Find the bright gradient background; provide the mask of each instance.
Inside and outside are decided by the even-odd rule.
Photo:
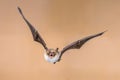
[[[0,0],[0,80],[120,80],[120,35],[119,37],[120,31],[120,0]],[[45,40],[48,46],[53,48],[60,47],[60,50],[66,45],[76,40],[92,34],[95,34],[105,30],[109,30],[103,36],[96,38],[88,42],[79,50],[71,50],[66,52],[62,58],[60,62],[54,65],[45,61],[43,57],[44,49],[40,44],[33,41],[31,33],[28,27],[18,12],[17,6],[20,6],[23,11],[25,16],[35,27],[40,33]]]

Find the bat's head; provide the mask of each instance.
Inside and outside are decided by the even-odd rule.
[[[49,49],[46,51],[47,55],[51,58],[54,58],[59,52],[58,53],[58,48],[54,49]]]

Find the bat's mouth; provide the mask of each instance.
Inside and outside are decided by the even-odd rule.
[[[54,57],[55,55],[55,53],[49,53],[50,58],[51,57]]]
[[[50,56],[55,56],[52,54],[50,54]]]

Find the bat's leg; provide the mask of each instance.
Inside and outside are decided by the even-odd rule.
[[[52,63],[55,64],[57,62]]]

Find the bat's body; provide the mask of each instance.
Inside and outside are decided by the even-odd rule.
[[[53,57],[51,57],[48,55],[47,54],[45,51],[44,56],[45,60],[49,62],[54,64],[60,60],[60,53],[58,51],[57,54]]]
[[[38,32],[30,23],[24,16],[21,9],[18,7],[19,12],[29,27],[33,36],[34,41],[39,42],[41,45],[42,43],[42,45],[44,48],[46,52],[45,51],[44,56],[45,60],[51,63],[55,63],[54,64],[59,61],[60,61],[63,54],[64,53],[68,50],[73,49],[80,49],[84,43],[85,43],[89,40],[96,37],[101,36],[105,31],[94,35],[88,36],[79,40],[76,41],[66,46],[60,51],[58,51],[58,48],[54,49],[49,49],[46,45],[45,41],[43,40],[41,36]]]

